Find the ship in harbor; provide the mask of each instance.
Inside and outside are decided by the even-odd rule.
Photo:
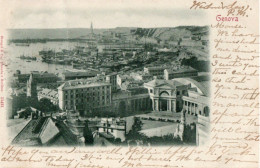
[[[31,60],[36,61],[38,59],[36,57],[24,56],[26,55],[22,55],[19,57],[20,59]]]
[[[16,46],[24,46],[29,47],[30,45],[30,43],[15,43]]]

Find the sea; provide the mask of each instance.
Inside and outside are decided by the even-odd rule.
[[[6,67],[6,71],[8,74],[8,76],[12,76],[18,70],[23,74],[29,73],[32,71],[46,71],[50,73],[55,73],[55,74],[63,72],[69,69],[72,69],[72,65],[49,64],[41,61],[41,56],[39,55],[39,51],[44,50],[53,50],[57,52],[61,51],[62,49],[66,49],[70,50],[74,48],[76,47],[74,46],[83,46],[88,44],[73,42],[47,42],[45,43],[32,43],[28,46],[18,46],[13,43],[12,43],[8,46],[4,56],[5,60]],[[37,60],[27,60],[18,58],[22,55],[33,57],[37,57]]]

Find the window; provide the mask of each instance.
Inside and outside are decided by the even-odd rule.
[[[180,95],[180,91],[177,91],[177,95]]]
[[[150,93],[153,93],[153,91],[154,90],[150,89]]]
[[[113,129],[111,129],[111,132],[113,132]]]

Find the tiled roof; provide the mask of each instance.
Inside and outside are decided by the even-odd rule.
[[[59,140],[61,136],[63,140],[64,138],[65,144],[66,145],[77,145],[78,141],[77,136],[72,133],[69,129],[62,121],[58,121],[52,118],[48,117],[39,117],[37,120],[33,119],[30,121],[28,123],[20,132],[14,139],[11,143],[24,146],[33,146],[50,145],[55,144],[56,140]],[[59,130],[55,133],[48,133],[48,129],[52,129],[52,127],[56,127],[55,129]],[[42,144],[41,138],[44,138],[44,140],[49,139],[45,144]],[[53,122],[56,123],[54,126]],[[44,135],[44,134],[48,136],[44,136]],[[41,133],[46,132],[43,134]],[[46,131],[47,128],[47,133]]]
[[[39,125],[39,120],[42,120],[42,118],[40,118],[36,120],[32,119],[20,132],[13,140],[12,142],[13,144],[34,146],[35,145],[40,145],[40,141],[38,137],[40,133],[39,131],[35,132],[32,130],[39,127],[40,130],[42,126],[43,125]],[[41,124],[43,124],[42,121]],[[45,117],[44,120],[45,122]]]
[[[59,121],[56,124],[56,125],[59,130],[61,135],[64,139],[68,146],[69,145],[78,145],[78,141],[77,136],[73,134],[70,130],[63,122]]]

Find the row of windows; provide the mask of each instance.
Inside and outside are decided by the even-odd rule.
[[[94,100],[92,101],[97,100],[102,100],[106,98],[106,99],[110,99],[110,95],[104,96],[105,95],[101,96],[97,95],[99,96],[94,96],[80,97],[76,97],[74,100],[78,101],[76,100],[85,100],[89,101]],[[67,100],[67,96],[66,99],[64,100]],[[73,99],[71,100],[72,102],[73,100]]]
[[[68,94],[73,92],[76,93],[81,93],[87,91],[101,91],[106,89],[109,90],[110,88],[110,86],[103,86],[101,87],[95,87],[89,88],[79,89],[67,90],[63,92],[66,94]]]
[[[182,93],[182,95],[186,94],[186,90],[181,90],[183,91],[177,91],[177,95],[181,95]],[[153,93],[153,89],[150,89],[150,93]]]
[[[108,131],[113,132],[113,129],[108,129]],[[107,129],[105,128],[103,128],[104,133]]]
[[[189,102],[185,101],[184,103],[186,106],[189,105],[193,104],[194,105],[195,104],[195,107],[199,106],[197,104]]]
[[[169,74],[169,77],[178,77],[191,76],[197,76],[197,73],[195,72],[191,72],[193,73],[185,73],[173,74]]]
[[[82,100],[77,100],[79,101],[75,101],[75,105],[78,106],[78,105],[83,107],[83,106],[87,105],[92,106],[100,106],[108,104],[110,104],[110,100],[102,101],[101,101],[87,102],[89,101],[85,102]],[[74,107],[74,105],[73,101],[65,101],[65,106],[70,107]]]
[[[110,92],[107,92],[105,95],[105,92],[99,93],[101,92],[95,92],[91,93],[85,93],[77,94],[73,95],[73,94],[68,95],[68,94],[65,95],[65,99],[68,99],[69,97],[72,98],[87,97],[93,97],[97,96],[100,97],[98,96],[110,95]]]
[[[183,91],[177,91],[177,95],[182,95],[186,94],[186,90],[181,90]]]

